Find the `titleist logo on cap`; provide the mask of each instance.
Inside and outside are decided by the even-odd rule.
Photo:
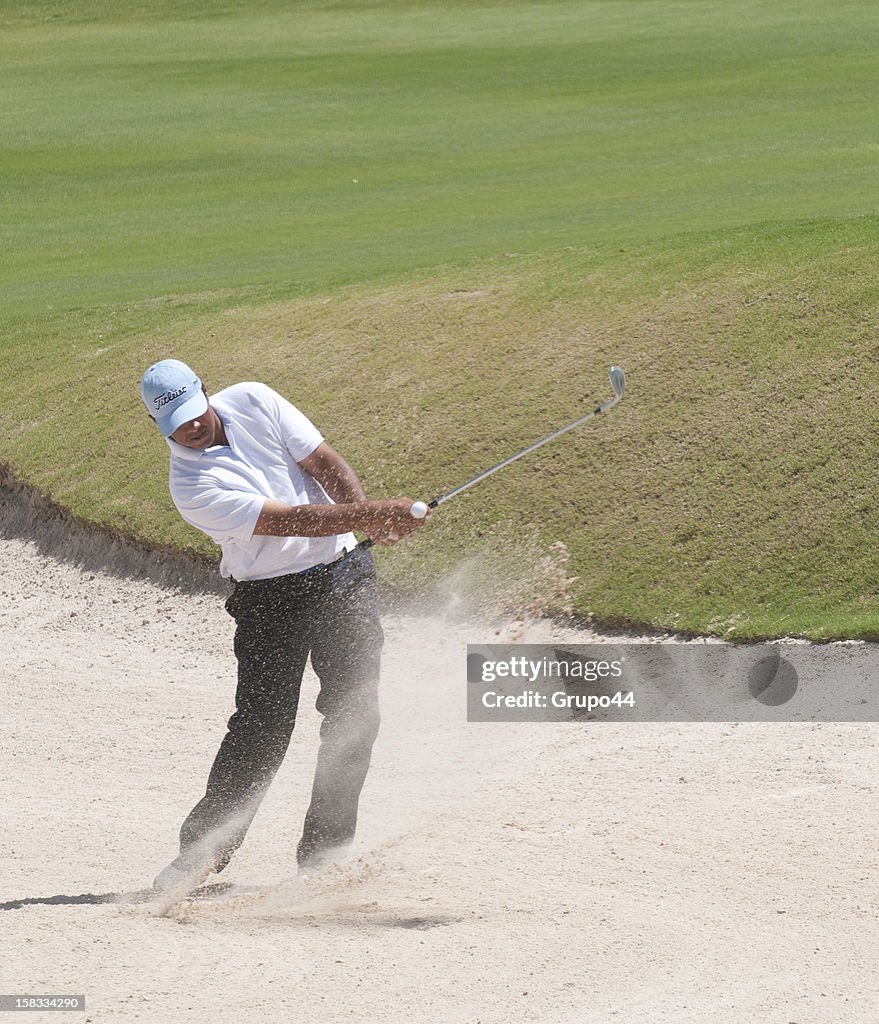
[[[179,388],[165,393],[154,398],[153,400],[157,410],[161,408],[187,392],[187,386],[183,386]]]

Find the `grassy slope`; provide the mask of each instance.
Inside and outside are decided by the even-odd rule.
[[[617,360],[629,370],[628,400],[612,416],[560,441],[445,507],[418,542],[384,555],[388,577],[402,583],[452,567],[466,555],[486,551],[499,558],[519,549],[564,540],[571,550],[577,609],[613,621],[640,621],[753,636],[787,632],[879,636],[879,562],[874,543],[877,522],[871,454],[875,429],[876,220],[865,218],[684,236],[625,250],[575,250],[539,257],[501,259],[435,271],[383,288],[349,287],[317,298],[242,306],[196,317],[184,307],[172,331],[129,338],[130,323],[115,336],[113,323],[85,318],[83,334],[71,336],[64,373],[56,373],[66,401],[43,400],[47,412],[16,437],[17,464],[82,513],[162,542],[198,543],[198,535],[180,523],[164,491],[166,454],[152,427],[117,382],[127,368],[172,349],[203,369],[210,388],[258,374],[297,401],[356,462],[373,492],[434,496],[606,396],[606,367]],[[79,424],[97,383],[105,410],[86,439]],[[121,310],[123,318],[149,314],[148,304]],[[99,325],[106,333],[98,349],[91,334]]]
[[[774,5],[631,2],[484,5],[308,4],[281,15],[268,4],[229,4],[184,22],[163,2],[140,6],[138,20],[70,4],[6,5],[1,221],[9,260],[0,265],[4,372],[0,385],[2,452],[19,472],[82,514],[168,543],[199,543],[175,518],[164,492],[164,454],[133,398],[137,376],[147,360],[173,351],[203,366],[210,385],[258,375],[293,395],[359,465],[374,489],[432,494],[580,411],[585,389],[601,398],[607,364],[619,360],[629,371],[631,397],[610,419],[511,470],[436,516],[429,538],[386,556],[386,571],[399,581],[449,565],[466,552],[564,538],[571,550],[578,608],[604,617],[754,635],[794,632],[877,635],[875,515],[865,457],[872,439],[875,221],[850,217],[874,209],[876,80],[872,70],[871,4],[800,1]],[[476,256],[544,249],[555,254],[476,260]]]

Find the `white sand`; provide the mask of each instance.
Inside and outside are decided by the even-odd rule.
[[[163,918],[141,892],[175,852],[178,825],[199,796],[233,704],[232,624],[217,595],[194,595],[61,562],[20,539],[0,540],[0,658],[6,822],[2,833],[1,992],[86,994],[86,1013],[28,1015],[28,1021],[174,1022],[257,1021],[496,1022],[726,1024],[876,1024],[877,729],[871,725],[468,724],[464,719],[465,643],[499,640],[487,628],[420,616],[387,618],[382,730],[363,797],[356,857],[309,884],[296,880],[294,850],[309,791],[317,738],[316,679],[308,673],[292,748],[244,844],[224,873]],[[516,638],[541,643],[562,632],[544,621]],[[118,900],[100,903],[85,894],[117,894]]]

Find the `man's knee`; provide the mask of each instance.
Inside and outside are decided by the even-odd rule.
[[[340,747],[348,748],[353,752],[359,751],[368,752],[374,743],[379,731],[381,720],[377,689],[374,685],[362,687],[345,695],[344,699],[322,699],[318,696],[317,709],[323,716],[320,732],[322,741],[329,741]]]

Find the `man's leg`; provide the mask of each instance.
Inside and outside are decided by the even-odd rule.
[[[321,739],[310,804],[296,855],[300,867],[313,866],[330,857],[333,850],[350,845],[355,835],[359,797],[370,762],[372,748],[379,726],[378,683],[383,632],[380,623],[374,566],[370,554],[359,549],[332,570],[332,577],[322,590],[312,649],[312,665],[322,686],[315,706],[324,717],[320,731]]]
[[[309,618],[296,593],[281,582],[270,581],[238,585],[226,607],[236,620],[235,651],[238,662],[237,705],[210,772],[205,794],[188,816],[180,830],[181,859],[212,864],[214,870],[222,870],[241,843],[270,784],[284,758],[295,723],[300,687],[310,643]]]

